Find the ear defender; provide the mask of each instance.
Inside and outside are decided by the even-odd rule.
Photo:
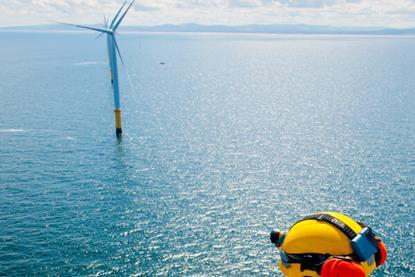
[[[338,258],[329,258],[323,265],[320,273],[321,277],[366,277],[365,271],[364,271],[362,266],[358,263],[353,261],[346,260]]]
[[[376,240],[378,245],[378,251],[375,255],[376,266],[378,267],[383,265],[385,262],[387,258],[387,251],[386,246],[383,242],[379,237],[375,237]]]
[[[351,276],[356,277],[365,277],[366,273],[360,263],[350,260],[338,257],[334,257],[328,259],[323,265],[320,273],[322,277],[347,277]],[[375,261],[377,267],[381,266],[385,263],[387,256],[387,250],[385,245],[379,237],[375,237],[377,244],[377,251],[375,254]]]

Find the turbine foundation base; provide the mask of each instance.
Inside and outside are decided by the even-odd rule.
[[[117,136],[121,136],[122,134],[122,128],[121,115],[121,111],[120,109],[116,109],[114,110],[115,116],[115,122],[116,134]]]

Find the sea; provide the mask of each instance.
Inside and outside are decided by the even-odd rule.
[[[0,276],[281,276],[277,267],[278,253],[268,238],[272,228],[287,229],[302,216],[322,211],[341,212],[368,224],[385,242],[389,251],[386,265],[374,272],[373,276],[415,276],[415,37],[403,36],[241,34],[185,33],[120,33],[117,37],[124,63],[119,62],[124,133],[121,139],[115,136],[112,92],[107,59],[106,40],[88,32],[3,32],[0,38]]]

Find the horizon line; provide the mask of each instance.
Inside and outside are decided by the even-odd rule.
[[[172,23],[150,24],[132,24],[122,26],[124,27],[150,27],[173,26],[177,26],[192,25],[208,27],[229,27],[234,28],[238,27],[255,26],[283,26],[290,27],[288,26],[320,27],[341,29],[345,28],[356,29],[371,29],[373,30],[378,29],[383,30],[387,29],[392,30],[408,30],[415,29],[415,26],[409,27],[399,27],[377,26],[353,26],[343,25],[339,26],[333,25],[321,25],[317,24],[297,23],[260,23],[232,24],[207,24],[191,22],[187,22],[185,23]],[[52,26],[60,25],[52,22],[50,23],[44,23],[34,24],[18,25],[14,25],[0,26],[0,29],[9,28],[39,27]],[[93,26],[100,26],[100,24],[94,23],[81,23]]]

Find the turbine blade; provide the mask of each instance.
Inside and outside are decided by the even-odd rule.
[[[121,54],[118,44],[114,36],[111,36],[113,40],[116,50],[123,66],[125,72],[127,76],[128,83],[132,92],[134,92],[136,91],[132,82],[131,77],[128,71],[124,61]]]
[[[133,0],[128,7],[124,12],[122,16],[121,16],[112,28],[113,32],[115,32],[121,23],[128,12],[129,10],[132,6],[134,4],[135,0]]]
[[[104,20],[105,28],[108,28],[108,21],[106,16],[104,13]]]
[[[122,65],[123,63],[124,69],[125,67],[125,63],[122,57],[118,44],[114,36],[112,36],[113,41],[117,52],[120,58]]]
[[[127,3],[127,0],[125,0],[122,5],[121,7],[116,14],[111,22],[110,26],[108,27],[111,28],[112,28],[118,17],[123,9]]]
[[[56,22],[63,25],[73,26],[74,27],[85,29],[91,30],[99,32],[110,33],[112,33],[112,31],[107,29],[95,27],[80,25],[67,23],[61,22]]]
[[[104,36],[104,32],[101,32],[95,39],[98,40],[103,34]]]

